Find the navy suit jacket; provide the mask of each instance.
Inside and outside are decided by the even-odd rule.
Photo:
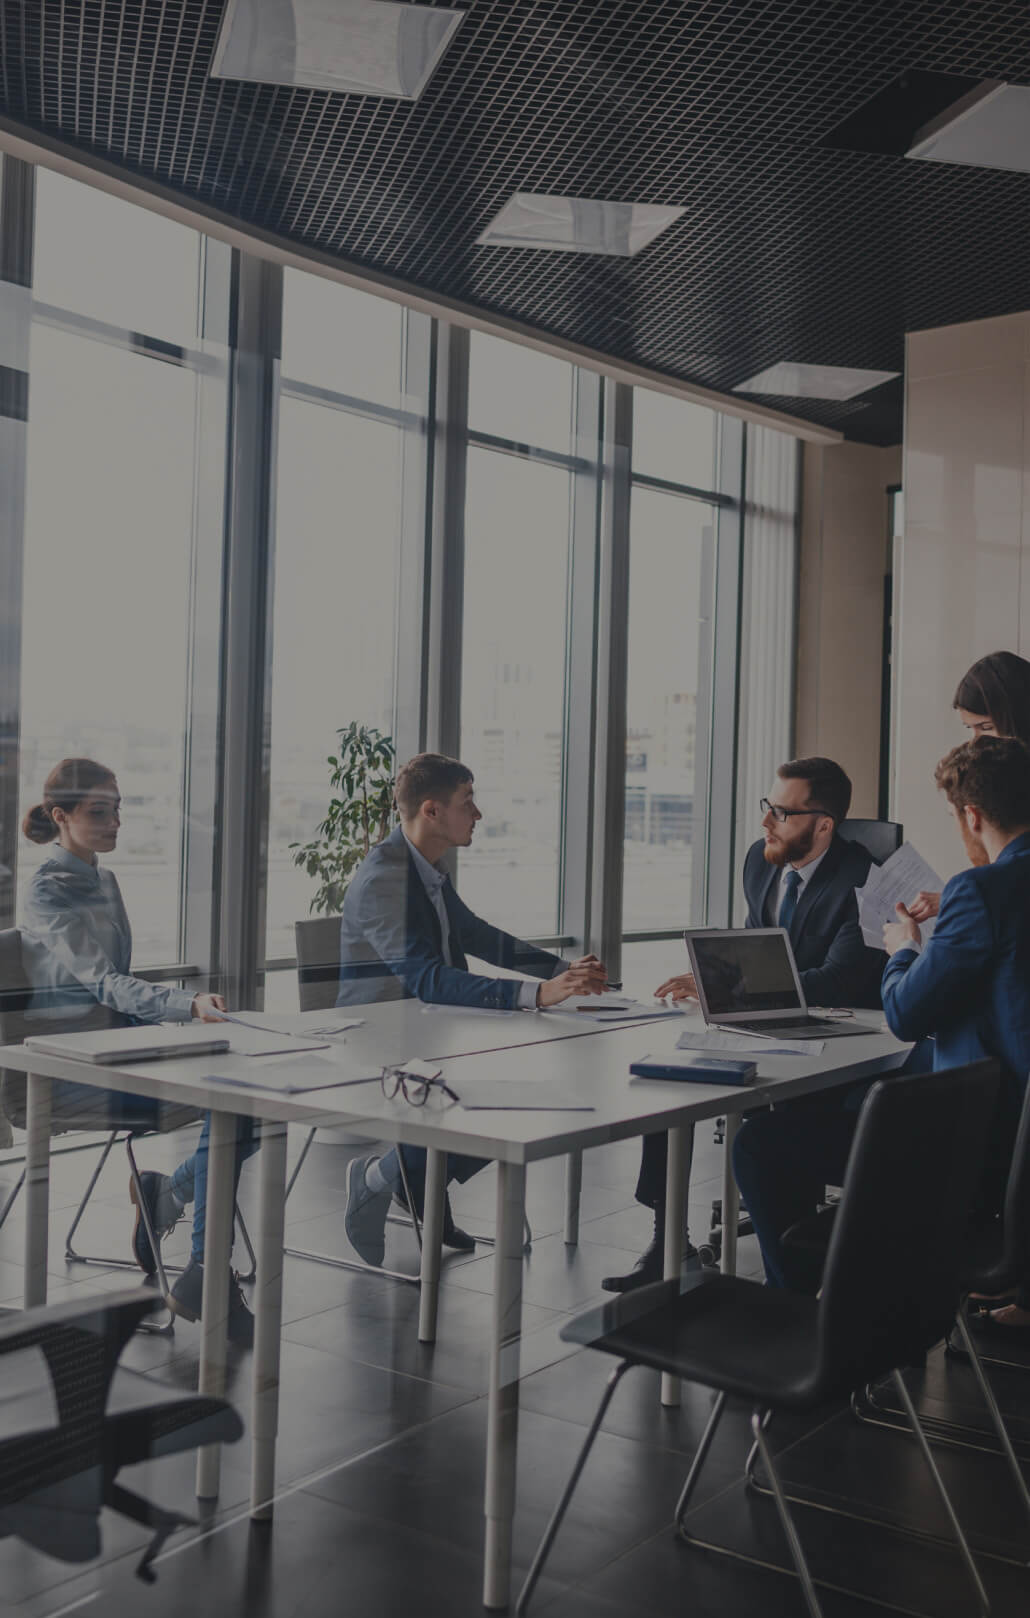
[[[517,1009],[520,981],[476,975],[468,970],[466,952],[505,969],[509,969],[548,980],[562,964],[559,957],[530,945],[481,920],[462,902],[448,880],[444,888],[444,903],[450,922],[450,967],[445,963],[439,919],[412,858],[400,827],[368,854],[347,887],[341,919],[341,959],[338,1007],[414,996],[425,1002],[497,1009]]]
[[[813,877],[804,885],[788,932],[808,1005],[880,1008],[880,981],[886,960],[885,952],[866,946],[861,935],[855,889],[864,885],[873,861],[866,848],[835,835]],[[749,850],[745,860],[743,884],[748,907],[746,927],[758,928],[776,924],[765,919],[770,892],[779,878],[780,868],[764,861],[764,841],[758,840]]]
[[[999,1059],[1008,1082],[1002,1090],[1010,1120],[1017,1113],[1030,1069],[1030,833],[1012,840],[992,864],[963,871],[948,882],[943,891],[935,931],[920,952],[903,948],[890,958],[883,977],[883,1003],[888,1024],[897,1037],[908,1041],[935,1035],[934,1068],[954,1067],[990,1056]]]

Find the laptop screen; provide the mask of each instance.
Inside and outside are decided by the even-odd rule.
[[[711,1017],[763,1012],[802,1010],[784,937],[781,933],[741,932],[707,937],[703,932],[693,935],[692,944],[697,971]]]

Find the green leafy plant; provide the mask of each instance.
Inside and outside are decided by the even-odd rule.
[[[393,739],[374,728],[353,723],[337,731],[338,753],[329,756],[331,797],[326,817],[318,827],[315,839],[307,843],[290,843],[295,865],[321,881],[310,906],[311,913],[339,914],[353,872],[372,847],[388,836],[394,817],[393,797],[395,750]]]

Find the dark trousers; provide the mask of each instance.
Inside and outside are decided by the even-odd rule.
[[[784,1287],[792,1283],[781,1240],[784,1233],[802,1218],[814,1214],[828,1184],[841,1185],[859,1116],[857,1101],[867,1084],[844,1091],[839,1090],[787,1102],[745,1118],[733,1146],[733,1165],[737,1184],[759,1241],[769,1286]]]

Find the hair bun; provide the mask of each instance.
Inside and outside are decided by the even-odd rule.
[[[29,809],[23,820],[22,829],[26,838],[38,844],[45,844],[54,840],[58,835],[58,828],[50,812],[42,802]]]

